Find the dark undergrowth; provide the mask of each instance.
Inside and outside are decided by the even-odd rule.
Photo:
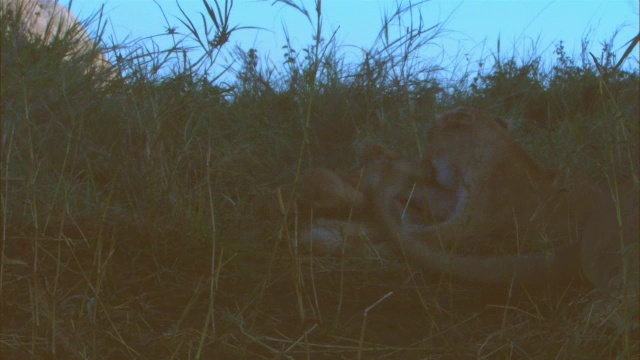
[[[323,29],[319,14],[307,13],[316,41],[303,50],[287,47],[285,60],[273,67],[253,49],[231,49],[227,41],[236,29],[229,26],[229,17],[210,4],[217,21],[208,32],[184,17],[191,40],[199,34],[208,56],[186,63],[182,41],[166,51],[134,42],[111,48],[118,60],[113,70],[90,66],[100,50],[68,56],[75,37],[65,35],[48,44],[20,36],[15,15],[2,14],[2,161],[2,261],[1,270],[2,320],[2,359],[192,359],[298,358],[331,359],[505,358],[522,359],[635,359],[640,352],[636,330],[619,331],[583,320],[592,289],[581,285],[532,292],[462,283],[421,273],[394,256],[377,254],[369,248],[339,257],[318,256],[300,251],[294,244],[302,219],[292,204],[298,175],[309,166],[324,166],[343,174],[359,166],[359,144],[372,138],[410,157],[419,157],[425,126],[441,111],[468,104],[513,119],[514,136],[543,163],[586,175],[602,185],[612,178],[627,179],[638,175],[638,68],[618,67],[610,46],[594,59],[572,60],[558,43],[553,65],[543,66],[543,54],[525,60],[498,53],[477,73],[465,74],[454,82],[442,80],[436,67],[420,59],[421,49],[440,34],[440,28],[411,28],[394,39],[383,36],[395,25],[404,30],[403,16],[417,8],[408,8],[389,15],[377,41],[356,64],[345,64],[339,48]],[[237,59],[231,82],[210,75],[220,52],[227,51]],[[637,51],[627,60],[637,65]]]

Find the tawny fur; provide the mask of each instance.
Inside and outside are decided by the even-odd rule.
[[[574,280],[582,274],[614,305],[619,320],[637,322],[638,308],[638,184],[630,184],[620,187],[614,183],[605,191],[598,189],[586,179],[577,176],[571,179],[555,170],[544,168],[511,139],[507,133],[488,116],[474,109],[462,108],[444,114],[430,131],[428,149],[429,158],[410,175],[379,171],[382,175],[369,191],[376,219],[384,236],[394,242],[407,259],[429,271],[450,273],[454,276],[471,282],[510,285],[543,285]],[[393,210],[394,200],[402,186],[428,173],[445,187],[464,188],[466,195],[463,206],[445,222],[425,227],[418,232],[409,230]],[[564,244],[551,249],[523,254],[487,257],[456,255],[435,244],[462,241],[467,237],[481,236],[502,242],[508,234],[529,238],[538,236],[554,240],[561,238]]]

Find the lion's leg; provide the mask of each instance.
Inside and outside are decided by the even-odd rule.
[[[461,187],[455,192],[447,192],[439,188],[420,185],[423,194],[419,194],[417,199],[410,200],[419,204],[412,214],[407,215],[397,208],[399,193],[404,186],[399,183],[392,182],[385,188],[383,187],[371,195],[373,204],[372,208],[378,219],[382,217],[392,217],[402,223],[402,230],[420,238],[431,246],[438,246],[442,248],[463,238],[466,234],[466,229],[464,225],[464,211],[468,197],[466,188]],[[415,216],[422,213],[422,218]],[[392,211],[388,211],[391,207],[395,207]],[[383,206],[386,210],[382,210]]]
[[[459,230],[462,228],[458,223],[447,221],[428,225],[416,224],[409,221],[397,211],[397,199],[400,193],[406,186],[402,181],[390,181],[387,178],[384,187],[382,182],[375,191],[371,194],[372,210],[376,219],[384,229],[396,229],[396,231],[407,231],[418,236],[422,240],[432,245],[439,244],[443,246],[448,243],[453,239],[457,239],[464,234]]]
[[[427,270],[438,273],[450,272],[453,276],[469,281],[474,281],[482,283],[507,285],[511,283],[519,285],[540,285],[550,283],[563,283],[579,277],[580,269],[578,254],[579,243],[573,243],[559,248],[554,252],[540,252],[517,256],[482,257],[453,255],[437,247],[429,246],[427,237],[431,236],[431,241],[447,237],[454,238],[460,235],[458,228],[453,224],[441,224],[419,234],[415,234],[401,225],[401,220],[394,214],[392,202],[395,190],[391,187],[374,198],[374,211],[383,236],[396,243],[405,257],[410,261]]]

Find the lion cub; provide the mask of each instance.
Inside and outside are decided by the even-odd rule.
[[[331,254],[339,253],[345,240],[361,238],[378,239],[376,227],[372,224],[373,216],[371,199],[361,190],[378,181],[383,174],[379,171],[388,171],[400,174],[414,171],[418,163],[408,160],[379,144],[366,143],[363,150],[364,166],[355,170],[344,179],[331,170],[320,168],[310,168],[301,176],[298,192],[299,203],[304,207],[313,208],[315,217],[314,222],[302,234],[303,243],[314,243],[315,249]],[[419,229],[424,225],[446,219],[453,211],[455,195],[447,191],[436,187],[415,186],[408,184],[395,194],[392,211],[398,218],[402,217],[409,227]]]

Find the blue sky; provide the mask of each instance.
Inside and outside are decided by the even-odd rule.
[[[499,37],[503,55],[515,53],[517,58],[527,58],[535,47],[538,54],[548,55],[549,60],[553,59],[554,45],[562,39],[569,55],[579,59],[582,39],[590,40],[589,50],[600,55],[602,43],[618,31],[613,50],[622,55],[625,43],[638,33],[639,24],[638,0],[469,0],[463,1],[433,0],[420,5],[420,11],[427,26],[444,23],[443,32],[433,43],[425,57],[445,67],[450,67],[466,58],[472,62],[488,57],[496,51]],[[248,29],[232,34],[231,43],[244,49],[257,48],[261,56],[269,55],[270,61],[281,62],[285,40],[283,27],[286,27],[297,51],[312,42],[312,28],[307,19],[298,12],[281,4],[272,5],[273,1],[235,0],[231,18],[231,25],[260,27],[265,30]],[[174,0],[76,0],[71,7],[81,19],[105,4],[105,13],[111,19],[106,35],[122,41],[127,37],[140,38],[165,33],[167,24],[158,4],[162,7],[171,25],[177,28],[178,32],[186,33],[187,29],[176,18],[182,16]],[[345,55],[359,58],[360,48],[369,48],[380,30],[383,14],[395,9],[396,0],[323,0],[324,35],[326,39],[336,30],[337,39]],[[201,0],[181,0],[180,5],[191,19],[200,24],[200,13],[206,13]],[[638,69],[638,51],[628,63],[627,68]],[[292,0],[306,6],[311,13],[315,3],[311,0]],[[168,39],[156,38],[160,45],[169,45]],[[68,0],[60,0],[64,5]]]

